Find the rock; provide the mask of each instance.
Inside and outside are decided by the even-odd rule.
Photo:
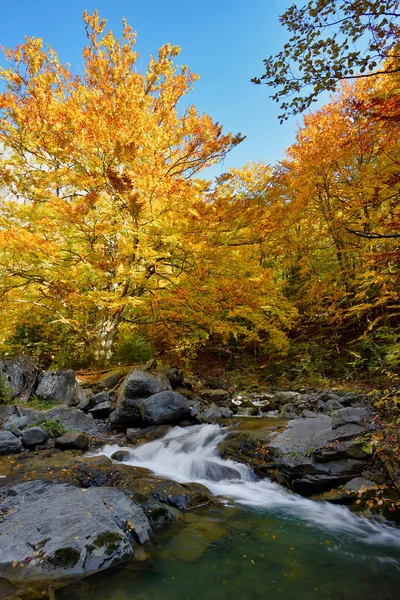
[[[332,413],[332,428],[335,429],[345,424],[351,423],[360,424],[365,420],[371,418],[372,412],[369,408],[365,407],[354,408],[352,407],[346,407],[348,408],[343,408]]]
[[[55,445],[62,450],[75,449],[85,451],[89,448],[89,439],[87,435],[79,431],[70,431],[55,439]]]
[[[112,402],[110,401],[105,401],[96,405],[91,409],[89,410],[89,414],[90,414],[96,419],[104,419],[108,418],[112,409]]]
[[[25,416],[20,417],[18,416],[12,416],[4,422],[3,429],[11,431],[15,435],[22,438],[22,428],[26,427],[30,423],[29,417]]]
[[[160,426],[151,426],[144,429],[142,428],[131,428],[127,429],[126,433],[126,437],[130,444],[135,445],[140,445],[160,438],[164,437],[169,430],[170,430],[170,426],[166,425],[162,425]]]
[[[126,377],[118,393],[118,399],[143,399],[163,391],[171,390],[171,387],[167,378],[163,375],[138,370],[134,370]]]
[[[118,398],[115,410],[110,415],[110,422],[113,427],[121,427],[126,425],[143,424],[142,411],[142,401],[152,395],[165,391],[170,391],[171,387],[166,377],[158,374],[153,374],[143,371],[135,370],[126,377],[118,392]]]
[[[206,402],[210,402],[219,405],[223,405],[228,402],[230,398],[230,393],[223,389],[203,389],[200,395],[202,399]]]
[[[302,402],[303,400],[302,394],[297,392],[289,391],[279,391],[274,394],[272,398],[272,402],[278,406],[290,403],[291,404],[295,404],[298,402]]]
[[[355,420],[367,414],[359,412],[355,413],[349,411],[360,410],[344,408],[337,411],[330,417],[321,415],[317,417],[290,421],[286,430],[275,437],[270,444],[271,449],[276,453],[274,461],[278,471],[278,480],[290,487],[295,491],[304,495],[309,495],[327,490],[347,482],[355,476],[365,472],[366,462],[372,458],[361,449],[352,439],[362,431],[359,424],[352,422],[347,422],[347,418]],[[338,427],[333,428],[334,422]],[[333,415],[337,415],[336,420]]]
[[[174,519],[174,515],[171,511],[166,505],[156,501],[155,499],[152,499],[143,504],[142,508],[143,508],[151,526],[154,529],[158,529],[165,526],[169,523]]]
[[[171,367],[165,371],[165,374],[168,380],[171,385],[172,389],[175,389],[183,386],[184,382],[184,375],[182,371],[179,367]]]
[[[104,392],[101,392],[94,395],[88,399],[88,410],[92,409],[98,405],[105,403],[103,402],[108,402],[112,403],[113,399],[108,393]]]
[[[312,411],[306,409],[302,411],[302,416],[305,418],[314,418],[318,417],[318,413],[316,413]]]
[[[0,431],[0,455],[5,455],[17,453],[21,452],[22,446],[22,442],[20,438],[16,436],[10,431],[2,430],[4,431]]]
[[[35,391],[35,395],[39,398],[57,404],[62,404],[71,405],[78,404],[85,399],[85,394],[76,381],[74,371],[70,370],[60,370],[56,371],[46,371],[39,379],[39,383]]]
[[[11,582],[24,578],[26,580],[42,577],[67,577],[86,574],[95,570],[103,570],[131,557],[135,546],[147,540],[151,530],[149,522],[143,510],[121,490],[104,487],[86,489],[85,493],[80,489],[70,485],[39,481],[33,481],[1,489],[1,510],[3,517],[0,527],[2,543],[0,549],[0,569],[4,577]]]
[[[330,414],[334,411],[339,410],[343,408],[343,405],[338,400],[334,398],[330,398],[330,399],[326,401],[324,407],[322,408],[322,412],[326,414]]]
[[[299,414],[294,405],[290,403],[288,403],[283,405],[280,411],[279,416],[284,419],[294,419],[299,418]]]
[[[343,489],[348,492],[357,494],[365,490],[369,489],[375,485],[375,483],[363,477],[356,477],[344,485]]]
[[[40,427],[30,427],[23,432],[22,437],[22,441],[24,445],[28,448],[34,448],[38,445],[45,443],[49,437],[46,431]]]
[[[142,417],[144,422],[150,424],[176,423],[189,417],[190,413],[190,407],[186,399],[181,395],[175,392],[169,391],[164,391],[155,394],[142,401]]]
[[[59,421],[62,426],[67,430],[79,431],[87,433],[94,432],[98,429],[92,415],[86,414],[76,408],[70,407],[61,407],[59,408],[54,408],[47,411],[36,411],[35,417],[36,422]]]
[[[129,451],[124,450],[120,450],[115,452],[111,455],[111,459],[120,462],[124,462],[130,459],[131,455]]]
[[[104,391],[113,389],[127,374],[132,368],[126,367],[121,367],[109,371],[105,374],[95,383],[94,388],[97,391]]]
[[[28,359],[23,357],[12,359],[0,359],[0,379],[3,384],[4,389],[3,393],[10,397],[11,399],[18,398],[25,401],[32,395],[39,373],[39,369]]]
[[[209,405],[204,411],[196,413],[196,419],[201,423],[214,423],[219,420],[223,418],[229,418],[233,416],[233,412],[229,408],[223,407],[219,407],[214,404]]]

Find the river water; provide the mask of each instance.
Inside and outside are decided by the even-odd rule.
[[[127,465],[147,467],[157,474],[181,482],[200,482],[214,494],[222,498],[225,506],[184,514],[178,523],[152,538],[151,547],[142,549],[142,562],[133,561],[126,569],[93,577],[57,593],[58,600],[80,600],[91,598],[121,600],[170,600],[174,599],[249,600],[312,600],[322,598],[337,600],[400,600],[400,531],[386,523],[354,515],[345,507],[305,499],[266,479],[258,480],[248,466],[220,458],[216,447],[227,433],[217,425],[200,425],[187,428],[174,428],[163,438],[135,448],[124,448],[131,453]],[[120,447],[107,445],[100,452],[110,457]]]

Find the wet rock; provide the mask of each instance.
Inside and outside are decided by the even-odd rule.
[[[152,529],[158,529],[166,525],[171,522],[175,518],[169,507],[165,504],[158,502],[154,499],[152,499],[144,503],[142,507],[148,519]]]
[[[40,427],[30,427],[23,432],[22,437],[22,441],[24,445],[28,448],[34,448],[38,445],[45,443],[49,437],[46,431]]]
[[[92,408],[89,411],[89,415],[90,414],[96,419],[105,419],[109,416],[112,409],[112,402],[110,401],[105,401],[96,405]]]
[[[20,357],[13,359],[0,359],[0,378],[3,384],[4,389],[4,393],[13,399],[18,398],[25,401],[32,395],[39,373],[39,369],[28,359],[24,357]]]
[[[115,452],[111,455],[111,459],[119,462],[123,462],[128,461],[131,457],[131,455],[129,451],[121,450]]]
[[[344,408],[337,411],[330,417],[321,415],[315,418],[300,419],[295,421],[290,421],[285,431],[277,435],[272,441],[270,446],[275,455],[274,460],[277,470],[278,480],[291,488],[295,491],[304,495],[309,495],[336,487],[363,473],[371,456],[365,453],[360,446],[356,444],[354,438],[359,435],[362,430],[361,425],[350,421],[364,418],[368,413],[361,413],[359,409]],[[338,426],[333,428],[333,423]]]
[[[166,425],[160,426],[151,426],[144,429],[140,428],[131,428],[127,429],[126,433],[126,437],[129,443],[133,445],[140,445],[160,438],[165,436],[168,431],[170,430],[170,426]]]
[[[4,431],[0,431],[0,455],[5,455],[17,453],[21,452],[22,446],[22,442],[20,438],[16,436],[10,431],[2,430]]]
[[[85,397],[85,393],[80,387],[76,380],[74,371],[70,370],[57,370],[55,371],[47,371],[40,376],[38,385],[35,391],[35,395],[39,398],[57,404],[63,404],[70,405],[79,404]]]
[[[66,433],[59,437],[55,441],[55,445],[62,450],[66,450],[75,449],[83,451],[87,450],[89,446],[89,439],[87,435],[79,431],[72,431]]]
[[[90,488],[82,494],[82,490],[70,485],[38,481],[34,481],[2,488],[0,505],[3,515],[0,530],[2,542],[0,549],[0,569],[4,577],[12,582],[22,577],[26,580],[48,576],[61,578],[73,575],[83,575],[94,570],[106,569],[132,556],[135,545],[148,540],[151,529],[144,511],[121,490],[106,488]]]
[[[152,395],[142,401],[142,417],[144,422],[150,424],[154,424],[175,423],[183,420],[189,417],[190,413],[190,407],[186,399],[181,395],[175,392],[169,391],[164,391]]]

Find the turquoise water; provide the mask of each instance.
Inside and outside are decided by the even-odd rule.
[[[343,535],[333,535],[295,520],[251,510],[229,507],[209,510],[201,515],[187,514],[175,532],[170,530],[153,538],[152,544],[144,547],[140,562],[131,562],[125,569],[91,577],[77,585],[60,591],[56,596],[57,600],[109,599],[118,600],[198,600],[202,599],[213,600],[317,600],[323,598],[338,600],[398,600],[400,596],[400,549],[357,543]]]
[[[127,465],[140,465],[180,481],[197,481],[207,486],[213,494],[222,498],[225,504],[179,515],[177,520],[162,533],[155,532],[150,542],[138,550],[136,558],[126,568],[90,577],[78,584],[60,591],[56,595],[57,600],[175,600],[179,599],[190,600],[317,600],[323,598],[338,600],[400,600],[400,530],[386,524],[353,515],[347,508],[302,498],[267,480],[257,480],[248,466],[220,458],[217,446],[227,432],[216,425],[202,425],[184,429],[176,427],[163,438],[134,448],[126,448],[128,454]],[[110,457],[117,447],[107,446],[100,451]]]

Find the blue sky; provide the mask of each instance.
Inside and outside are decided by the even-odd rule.
[[[0,44],[7,47],[23,42],[26,35],[40,37],[58,51],[61,60],[69,62],[74,70],[82,69],[81,53],[86,41],[82,18],[83,10],[99,9],[100,16],[107,19],[109,28],[119,35],[121,31],[121,20],[124,15],[130,24],[138,33],[137,49],[140,55],[138,65],[146,66],[149,54],[154,53],[167,41],[183,48],[178,61],[202,76],[187,99],[199,110],[207,113],[224,126],[225,131],[240,132],[248,138],[229,154],[224,163],[213,169],[210,175],[225,172],[230,166],[239,167],[250,161],[261,161],[272,164],[283,157],[285,148],[294,142],[297,118],[293,118],[282,125],[278,123],[279,106],[268,97],[270,90],[265,86],[256,86],[249,82],[251,77],[262,74],[262,59],[280,49],[286,38],[286,33],[278,21],[279,14],[292,2],[280,0],[205,0],[201,2],[153,0],[149,2],[133,0],[69,0],[65,2],[54,0],[16,0],[8,3],[3,2],[0,24]]]

